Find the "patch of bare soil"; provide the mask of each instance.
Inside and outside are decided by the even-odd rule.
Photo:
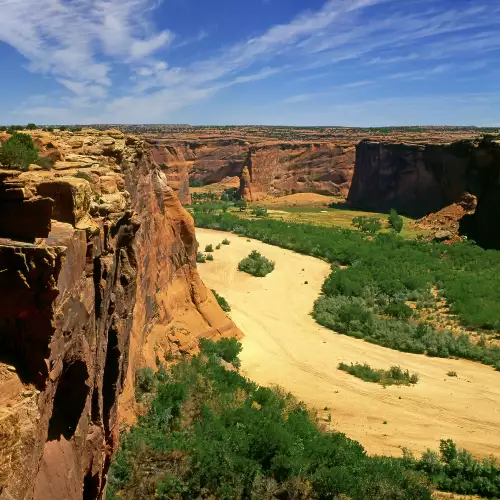
[[[467,448],[476,456],[494,455],[500,459],[500,374],[489,367],[465,360],[441,359],[395,351],[332,332],[318,325],[310,315],[315,299],[319,296],[322,283],[330,271],[329,265],[323,261],[228,233],[197,228],[197,237],[202,247],[210,243],[216,245],[226,238],[232,243],[214,252],[214,261],[198,266],[203,281],[227,299],[232,308],[231,317],[245,335],[243,339],[242,368],[244,374],[262,385],[279,385],[319,411],[327,425],[361,442],[371,454],[401,455],[401,448],[405,446],[418,453],[428,448],[438,449],[440,439],[451,438],[461,447]],[[420,375],[420,381],[414,386],[386,387],[368,383],[336,369],[340,362],[367,363],[374,368],[387,369],[394,364]],[[255,249],[276,263],[276,270],[264,278],[255,278],[237,270],[238,262]],[[453,371],[457,373],[457,377],[446,376]]]

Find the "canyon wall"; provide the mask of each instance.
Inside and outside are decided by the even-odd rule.
[[[276,145],[257,146],[250,148],[241,177],[240,193],[246,201],[257,201],[268,196],[279,196],[298,193],[316,193],[326,195],[347,195],[351,183],[354,167],[355,147],[351,145],[344,146],[327,143],[283,143]]]
[[[379,212],[388,212],[392,207],[401,213],[414,217],[422,217],[461,200],[468,192],[479,198],[476,213],[466,217],[462,229],[483,246],[500,248],[500,176],[500,140],[485,139],[460,141],[449,144],[398,144],[363,141],[357,146],[355,170],[347,203],[357,208]]]
[[[134,383],[136,369],[177,353],[195,352],[198,338],[240,335],[201,281],[196,270],[195,257],[197,247],[192,220],[142,142],[117,131],[86,131],[81,133],[33,134],[42,154],[56,161],[49,171],[32,164],[27,172],[0,170],[0,392],[0,499],[101,499],[112,457],[117,445],[120,419],[132,421],[135,414]]]
[[[203,142],[172,142],[152,141],[156,162],[165,168],[168,176],[169,171],[188,170],[190,179],[196,181],[202,181],[207,184],[220,182],[227,177],[241,177],[241,193],[247,201],[254,201],[269,196],[279,196],[295,193],[311,192],[328,195],[347,195],[352,177],[354,167],[355,151],[354,143],[339,145],[332,143],[276,142],[257,144],[235,139],[220,139]]]

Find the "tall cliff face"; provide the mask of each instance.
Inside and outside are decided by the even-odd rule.
[[[347,201],[354,206],[365,209],[379,211],[387,211],[392,208],[411,216],[420,217],[458,201],[467,192],[480,195],[483,189],[484,172],[489,169],[492,161],[489,152],[492,143],[468,141],[439,145],[412,145],[368,142],[364,141],[357,146],[354,176]]]
[[[351,145],[344,146],[327,143],[283,143],[276,145],[257,146],[250,149],[246,160],[244,173],[241,177],[241,184],[240,191],[244,199],[248,201],[257,201],[268,196],[278,196],[297,193],[315,193],[327,195],[347,195],[351,183],[354,166],[355,147]]]
[[[0,499],[94,499],[102,496],[111,459],[118,442],[119,399],[123,416],[129,418],[134,414],[133,386],[136,367],[147,364],[154,365],[156,356],[178,351],[193,352],[200,336],[239,335],[237,329],[218,307],[216,300],[200,281],[195,264],[196,245],[193,223],[142,142],[116,131],[85,131],[80,134],[34,135],[43,153],[58,151],[53,170],[41,171],[34,166],[27,172],[0,171],[0,364]]]
[[[166,173],[188,170],[190,179],[202,181],[206,184],[220,182],[227,177],[241,177],[241,194],[248,201],[254,201],[269,196],[279,196],[292,193],[311,192],[329,195],[347,195],[354,167],[355,151],[354,143],[339,145],[333,143],[277,142],[253,145],[245,141],[234,139],[219,139],[202,142],[159,142],[153,146],[156,163],[166,166]]]

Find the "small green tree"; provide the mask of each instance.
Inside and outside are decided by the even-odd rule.
[[[237,207],[238,208],[240,212],[246,211],[247,207],[247,204],[245,200],[239,200],[235,203],[235,207]]]
[[[26,127],[27,130],[36,130],[37,128],[36,124],[32,123],[29,123]]]
[[[352,224],[359,229],[364,232],[371,234],[375,234],[382,229],[382,225],[380,219],[372,217],[360,216],[352,219]]]
[[[205,252],[210,253],[214,252],[214,249],[212,244],[208,244],[210,245],[206,245],[205,250]]]
[[[266,217],[268,216],[268,212],[266,208],[260,207],[258,207],[252,210],[252,214],[257,217]]]
[[[15,133],[12,137],[6,141],[0,149],[0,164],[7,168],[22,170],[26,170],[30,164],[35,162],[38,158],[38,154],[34,142],[30,135],[21,133]]]
[[[257,277],[264,277],[275,269],[275,263],[271,261],[265,257],[255,250],[250,253],[250,255],[241,261],[238,266],[239,270],[247,273]]]
[[[400,233],[402,230],[404,225],[404,221],[402,217],[399,215],[395,209],[391,209],[391,211],[388,220],[391,227],[395,232]]]

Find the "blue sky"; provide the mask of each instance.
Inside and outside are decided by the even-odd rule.
[[[500,124],[500,2],[496,0],[75,0],[0,0],[0,123],[156,123],[371,126],[433,124],[496,126]]]

